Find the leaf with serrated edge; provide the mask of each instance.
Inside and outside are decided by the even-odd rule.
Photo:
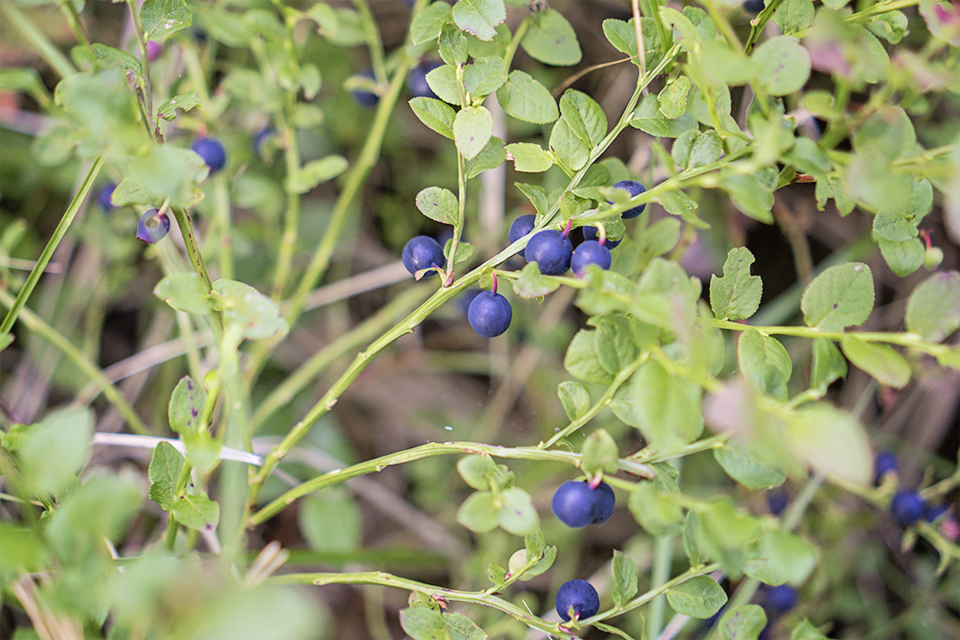
[[[560,66],[570,66],[579,63],[582,57],[581,50],[574,30],[568,21],[558,12],[552,9],[547,10],[536,13],[535,18],[521,42],[521,47],[533,58],[546,64]]]
[[[201,530],[207,527],[216,528],[220,516],[219,505],[204,494],[187,494],[172,502],[171,512],[180,524],[192,529]]]
[[[423,124],[439,134],[449,139],[453,140],[453,125],[456,114],[452,107],[440,100],[424,97],[419,97],[409,100],[410,107]]]
[[[720,585],[712,578],[705,576],[697,576],[667,590],[666,597],[671,607],[678,613],[700,619],[706,619],[717,613],[727,601],[727,597]]]
[[[457,148],[463,157],[468,160],[477,156],[483,149],[491,138],[493,130],[493,117],[485,107],[465,107],[458,112],[454,121],[454,138]]]
[[[506,151],[510,154],[508,159],[513,160],[515,170],[519,172],[524,172],[537,173],[545,171],[553,165],[553,156],[537,144],[520,142],[521,143],[513,143],[506,146]]]
[[[872,273],[869,267],[862,263],[847,263],[828,268],[814,279],[806,288],[801,299],[801,308],[807,325],[825,331],[841,331],[847,327],[859,325],[866,321],[872,311],[874,302],[874,286]]]
[[[159,503],[164,510],[169,510],[173,502],[175,487],[185,458],[169,442],[161,441],[154,451],[148,470],[148,476],[151,483],[149,489],[149,497]]]
[[[636,564],[628,557],[618,550],[614,550],[613,569],[614,579],[613,594],[613,598],[615,606],[620,607],[636,595],[638,591],[638,574]]]
[[[536,124],[545,124],[553,122],[559,117],[559,110],[555,101],[549,90],[528,74],[518,70],[514,70],[509,75],[506,83],[497,90],[496,94],[499,103],[507,114],[519,120]]]
[[[458,218],[458,204],[457,197],[448,189],[437,187],[429,187],[420,191],[417,195],[415,201],[417,208],[427,217],[443,224],[456,225]]]
[[[905,323],[908,331],[921,335],[924,339],[934,342],[939,342],[955,331],[960,325],[960,271],[944,271],[933,275],[916,287],[909,297],[906,308]]]
[[[495,27],[506,20],[504,0],[459,0],[452,9],[452,16],[457,26],[462,30],[472,34],[483,41],[491,41],[496,34]]]
[[[711,276],[710,288],[710,301],[712,310],[717,318],[734,320],[745,319],[753,315],[759,307],[762,295],[762,281],[760,277],[750,275],[750,266],[754,263],[755,259],[751,252],[743,246],[730,250],[723,267],[724,276],[719,278],[715,275]]]
[[[858,338],[854,333],[841,339],[841,347],[845,355],[853,364],[873,377],[881,383],[897,388],[902,388],[909,383],[911,372],[909,363],[889,345],[869,343]]]

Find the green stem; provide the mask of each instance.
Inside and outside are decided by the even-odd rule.
[[[80,23],[79,16],[73,3],[71,0],[58,0],[58,3],[67,20],[68,24],[80,43],[90,49],[90,43],[85,34]]]
[[[384,83],[387,79],[383,45],[378,26],[366,0],[352,0],[360,19],[370,55],[372,68],[376,79],[378,83]]]
[[[277,262],[277,266],[271,293],[275,299],[280,299],[283,295],[290,276],[292,262],[296,247],[300,216],[300,195],[293,187],[293,183],[290,179],[300,168],[299,152],[294,128],[289,126],[283,110],[277,116],[277,123],[283,138],[286,173],[289,179],[285,181],[287,204],[284,220],[284,228],[281,240]]]
[[[57,348],[95,383],[108,401],[113,404],[134,432],[141,435],[150,435],[150,431],[131,405],[95,363],[90,360],[73,344],[28,308],[23,308],[19,315],[21,321],[28,329],[44,338]],[[0,304],[12,309],[15,299],[4,289],[0,287]]]
[[[137,2],[134,0],[127,0],[128,7],[129,6],[140,51],[140,60],[143,73],[143,104],[147,119],[146,125],[148,130],[152,134],[154,130],[152,85],[150,73],[150,64],[147,43],[141,19]]]
[[[42,32],[38,30],[22,12],[11,2],[0,2],[0,9],[24,37],[40,54],[61,78],[65,78],[75,74],[77,70],[73,65]]]
[[[657,586],[661,585],[667,582],[670,576],[673,556],[674,536],[664,536],[656,538],[654,545],[654,552],[653,571],[651,577],[651,584]],[[666,610],[666,596],[660,595],[651,601],[646,620],[647,636],[651,638],[657,638],[662,628]],[[674,466],[679,473],[682,469],[682,457],[675,462]]]
[[[523,38],[526,34],[534,19],[528,15],[521,23],[514,33],[510,43],[508,45],[504,54],[504,60],[506,68],[510,68],[513,59],[518,49]]]
[[[189,214],[186,210],[176,207],[170,207],[171,210],[177,222],[184,240],[187,254],[192,267],[201,278],[207,292],[212,291],[212,283],[200,250]]]
[[[353,478],[381,471],[387,467],[403,464],[426,458],[444,455],[467,454],[481,454],[499,458],[564,463],[580,468],[582,454],[561,450],[544,450],[539,447],[516,447],[512,448],[473,442],[445,442],[441,443],[430,443],[356,464],[346,468],[332,471],[305,482],[289,490],[249,517],[249,526],[262,524],[297,499],[315,491],[342,483]],[[631,460],[619,459],[618,468],[624,472],[649,478],[654,475],[649,467]]]
[[[786,0],[772,0],[751,23],[751,30],[744,48],[746,53],[750,53],[763,31],[765,26],[773,16],[777,8]]]
[[[17,318],[40,279],[57,247],[71,226],[100,171],[104,163],[103,156],[98,156],[91,167],[43,251],[0,325],[0,335],[10,332]]]
[[[214,185],[216,200],[215,205],[215,213],[220,236],[220,249],[219,254],[220,276],[225,279],[234,279],[234,261],[231,237],[231,219],[229,195],[227,185],[227,177],[222,173],[214,178]]]

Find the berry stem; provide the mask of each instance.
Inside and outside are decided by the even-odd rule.
[[[497,293],[497,288],[498,284],[497,275],[495,271],[491,273],[492,277],[492,286],[491,291],[495,296]]]
[[[573,222],[572,218],[567,220],[565,225],[561,233],[562,237],[566,238],[570,232],[572,228],[572,222]]]
[[[598,241],[601,246],[605,246],[606,240],[606,236],[605,227],[603,223],[597,222],[596,226],[598,229]]]

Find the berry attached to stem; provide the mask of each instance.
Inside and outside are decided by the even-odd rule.
[[[614,188],[625,190],[631,198],[635,197],[646,191],[645,187],[641,183],[630,180],[625,180],[615,183]],[[647,205],[643,204],[626,211],[622,213],[622,219],[628,219],[638,217],[643,211]],[[615,203],[607,201],[611,204]]]
[[[170,229],[171,224],[169,218],[165,213],[161,213],[155,209],[151,209],[142,215],[138,222],[137,235],[138,239],[149,244],[154,244],[166,236]]]
[[[468,320],[471,326],[479,335],[489,338],[495,337],[504,333],[510,325],[512,318],[512,307],[505,297],[496,293],[494,284],[494,290],[481,292],[472,300],[468,309]]]
[[[572,244],[568,238],[558,230],[548,229],[539,232],[530,239],[525,250],[525,257],[528,262],[536,262],[539,267],[541,274],[557,276],[566,272],[569,268],[573,249]]]
[[[439,273],[445,265],[445,260],[442,248],[438,242],[429,236],[421,235],[410,239],[405,246],[402,253],[402,261],[407,270],[416,277],[418,272],[428,269],[434,269]]]
[[[555,603],[558,615],[565,621],[571,621],[571,609],[573,615],[578,621],[596,615],[599,611],[599,596],[595,588],[587,581],[580,579],[575,579],[565,582],[558,590]]]

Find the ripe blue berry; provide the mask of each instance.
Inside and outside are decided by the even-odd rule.
[[[770,611],[775,616],[785,613],[793,609],[798,604],[798,595],[795,589],[789,585],[784,584],[765,589],[762,598],[764,607]]]
[[[111,212],[115,207],[111,201],[111,197],[117,185],[112,182],[108,182],[100,188],[100,189],[97,193],[97,201],[104,212]]]
[[[571,620],[570,609],[572,608],[574,614],[578,620],[588,618],[597,614],[599,610],[599,597],[595,588],[587,581],[580,579],[576,579],[565,582],[559,589],[556,596],[556,610],[562,620],[567,621]]]
[[[770,513],[775,516],[782,514],[788,503],[788,497],[783,491],[776,491],[767,495],[767,503]]]
[[[631,198],[645,192],[645,187],[638,182],[630,180],[625,180],[616,183],[613,187],[627,191]],[[639,206],[623,212],[622,219],[630,219],[639,216],[647,206],[643,204]]]
[[[490,291],[482,291],[471,302],[468,309],[468,321],[473,329],[482,336],[490,338],[498,336],[504,333],[510,325],[512,318],[512,307],[504,296]]]
[[[949,511],[949,504],[942,504],[938,505],[926,505],[923,516],[924,521],[932,523],[937,520]]]
[[[615,496],[611,488],[605,483],[601,482],[596,489],[591,488],[588,482],[580,481],[568,481],[561,484],[556,490],[552,499],[551,506],[553,513],[568,526],[575,528],[580,528],[592,524],[599,524],[606,521],[612,513],[615,505]]]
[[[586,226],[581,228],[585,239],[586,240],[599,240],[599,232],[597,227],[590,226]],[[622,238],[615,240],[611,240],[608,236],[605,240],[604,246],[611,250],[615,248],[621,244]]]
[[[407,270],[414,275],[418,271],[431,268],[442,269],[445,263],[442,247],[437,241],[428,236],[421,235],[413,238],[405,245],[402,254],[402,261]]]
[[[893,451],[884,449],[878,452],[875,457],[874,474],[874,480],[875,484],[879,484],[888,473],[897,473],[899,465],[897,457]]]
[[[380,97],[375,93],[368,91],[358,90],[354,90],[351,95],[360,106],[371,108],[377,106]],[[356,75],[373,80],[375,77],[373,70],[367,69]]]
[[[573,271],[579,278],[585,274],[587,266],[594,264],[604,270],[608,270],[612,262],[612,257],[609,250],[597,241],[592,240],[588,240],[579,245],[572,255],[571,260],[571,267]]]
[[[138,223],[137,234],[137,238],[149,244],[154,244],[166,236],[169,231],[171,223],[168,217],[165,213],[160,215],[157,209],[151,209],[142,215]]]
[[[457,305],[464,314],[468,313],[469,307],[473,300],[481,293],[481,289],[467,289],[457,298]]]
[[[902,526],[909,526],[915,523],[921,519],[925,513],[926,505],[922,497],[916,491],[904,490],[899,490],[893,497],[890,504],[890,511],[896,521]]]
[[[535,225],[535,215],[529,214],[525,215],[522,215],[515,219],[510,228],[508,235],[509,244],[511,244],[532,231]]]
[[[765,4],[764,0],[747,0],[742,4],[743,8],[746,12],[754,15],[758,14],[765,8]]]
[[[411,97],[424,97],[437,99],[438,97],[432,90],[427,82],[426,78],[427,74],[442,65],[439,61],[422,61],[418,66],[412,69],[407,79],[407,87]]]
[[[530,239],[525,250],[525,257],[528,262],[537,262],[542,275],[561,275],[569,269],[573,248],[569,239],[556,230],[550,229],[538,232]]]
[[[225,167],[227,158],[225,149],[223,145],[217,138],[211,137],[198,137],[191,146],[191,149],[200,156],[209,169],[211,174],[215,173]]]

